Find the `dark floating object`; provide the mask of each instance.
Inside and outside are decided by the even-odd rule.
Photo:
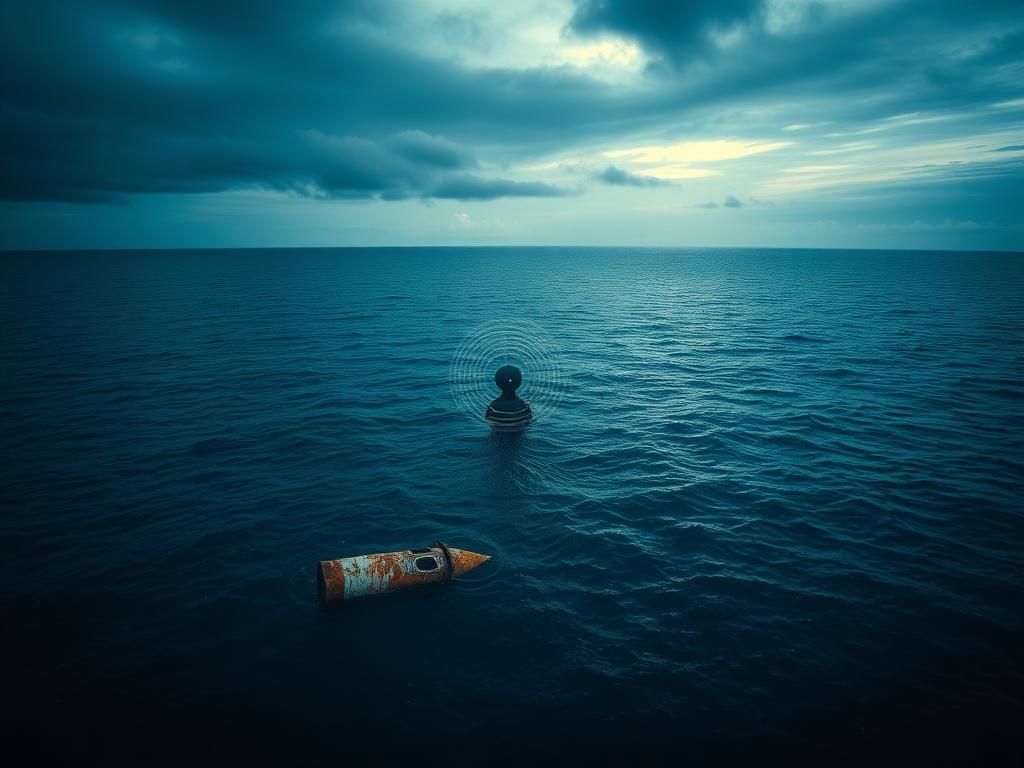
[[[317,582],[321,605],[368,595],[383,594],[407,587],[436,582],[447,582],[487,562],[491,556],[448,547],[439,541],[431,547],[394,552],[363,555],[340,559],[319,561],[317,568]]]
[[[522,382],[522,373],[516,366],[506,365],[498,369],[495,375],[495,383],[502,390],[502,395],[491,402],[486,411],[485,418],[495,429],[506,431],[515,431],[525,428],[531,420],[533,415],[529,405],[517,395],[515,391]]]

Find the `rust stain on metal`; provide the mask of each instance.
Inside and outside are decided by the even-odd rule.
[[[440,543],[432,547],[413,550],[363,555],[319,562],[317,568],[318,589],[321,603],[327,604],[362,596],[385,593],[420,584],[449,581],[453,577],[460,576],[486,562],[490,556],[469,551],[446,547]]]
[[[452,548],[449,548],[452,558],[454,569],[454,576],[459,576],[481,565],[490,559],[490,555],[484,555],[469,551]]]

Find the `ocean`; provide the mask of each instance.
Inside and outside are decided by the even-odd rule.
[[[726,249],[535,248],[381,249],[214,250],[0,254],[0,443],[3,447],[0,594],[6,642],[7,725],[29,755],[122,762],[342,764],[357,759],[478,763],[652,761],[661,764],[1021,764],[1024,751],[1024,254]],[[457,581],[320,610],[313,571],[319,559],[428,546],[438,540],[494,558]],[[476,411],[501,356],[518,359],[536,421],[523,432],[495,433]]]

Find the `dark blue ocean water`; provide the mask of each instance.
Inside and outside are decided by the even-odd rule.
[[[368,750],[417,750],[420,758],[484,764],[564,753],[596,764],[630,750],[674,764],[881,762],[1018,765],[1024,715],[1024,254],[562,248],[558,249],[270,250],[0,255],[0,436],[3,464],[0,576],[10,724],[35,752],[123,761],[345,762]],[[449,389],[449,363],[461,341],[480,323],[521,319],[542,327],[565,364],[565,398],[524,434],[497,434],[463,414]],[[456,584],[319,611],[312,580],[317,559],[427,545],[438,538],[495,558]]]

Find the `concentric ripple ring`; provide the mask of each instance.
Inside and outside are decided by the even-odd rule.
[[[566,391],[565,366],[555,344],[539,325],[530,321],[517,320],[514,324],[503,321],[487,321],[471,330],[456,349],[449,367],[449,385],[452,396],[461,409],[474,420],[485,422],[485,412],[490,402],[499,394],[494,383],[494,372],[503,365],[514,365],[523,372],[523,382],[516,393],[529,403],[533,413],[533,424],[546,418],[557,408]]]

